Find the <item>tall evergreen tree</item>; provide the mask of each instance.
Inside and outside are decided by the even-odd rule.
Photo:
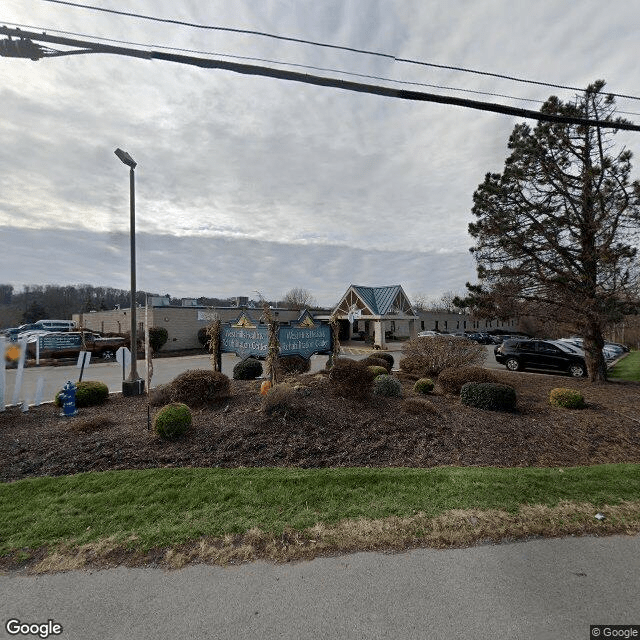
[[[602,353],[604,328],[623,311],[626,297],[637,273],[637,241],[640,222],[640,182],[631,180],[631,152],[624,148],[617,149],[613,139],[617,131],[593,126],[539,122],[533,129],[527,124],[516,124],[507,145],[510,151],[502,173],[488,173],[474,194],[472,211],[477,220],[469,225],[469,231],[476,243],[471,250],[476,258],[479,284],[467,286],[471,293],[466,302],[489,310],[497,300],[504,306],[566,322],[583,337],[590,380],[606,380],[606,364]],[[541,108],[541,112],[611,122],[622,122],[616,118],[614,97],[603,93],[604,81],[597,81],[572,103],[551,96]]]

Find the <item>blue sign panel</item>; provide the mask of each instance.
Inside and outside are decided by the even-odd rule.
[[[280,354],[284,356],[297,354],[307,359],[315,353],[329,352],[331,349],[331,330],[329,326],[316,323],[314,327],[310,328],[295,326],[282,326],[279,330]]]
[[[306,310],[297,321],[286,324],[279,327],[278,337],[280,346],[279,356],[300,355],[307,359],[316,353],[329,353],[331,349],[331,327],[314,320]],[[266,357],[268,350],[268,325],[255,323],[246,313],[242,313],[236,322],[221,326],[221,352],[234,352],[241,357],[255,356],[260,357]]]
[[[262,357],[266,357],[268,350],[268,326],[255,323],[247,314],[243,313],[236,322],[229,324],[225,324],[221,326],[221,351],[234,353],[243,358],[250,356]]]

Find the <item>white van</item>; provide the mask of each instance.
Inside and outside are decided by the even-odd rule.
[[[76,329],[76,323],[71,320],[45,320],[39,320],[34,323],[34,329],[43,329],[49,331],[71,331]]]

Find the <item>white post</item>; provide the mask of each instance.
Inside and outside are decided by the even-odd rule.
[[[1,360],[0,367],[0,412],[5,412],[5,401],[6,379],[6,340],[4,336],[0,336],[0,356]]]
[[[13,397],[12,401],[12,405],[17,405],[19,400],[19,395],[21,390],[23,375],[26,351],[26,340],[20,340],[20,354],[18,363],[18,367],[16,375],[15,385]]]
[[[40,362],[40,336],[36,336],[36,366],[39,366]]]
[[[35,406],[39,406],[42,402],[43,399],[44,381],[45,383],[44,376],[40,376],[37,380],[34,402]]]

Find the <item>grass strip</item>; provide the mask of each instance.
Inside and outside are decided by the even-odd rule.
[[[640,464],[613,464],[570,468],[517,468],[441,467],[430,469],[390,468],[353,468],[313,470],[278,468],[207,469],[193,468],[117,471],[28,479],[0,485],[0,555],[62,544],[76,546],[105,540],[141,552],[154,548],[185,544],[203,537],[221,538],[259,530],[278,537],[286,530],[302,530],[363,519],[410,518],[418,514],[429,520],[455,510],[496,511],[514,515],[525,505],[553,508],[566,503],[587,503],[595,507],[640,501]]]
[[[630,352],[616,364],[608,374],[609,378],[621,380],[640,382],[640,351],[633,351]]]

